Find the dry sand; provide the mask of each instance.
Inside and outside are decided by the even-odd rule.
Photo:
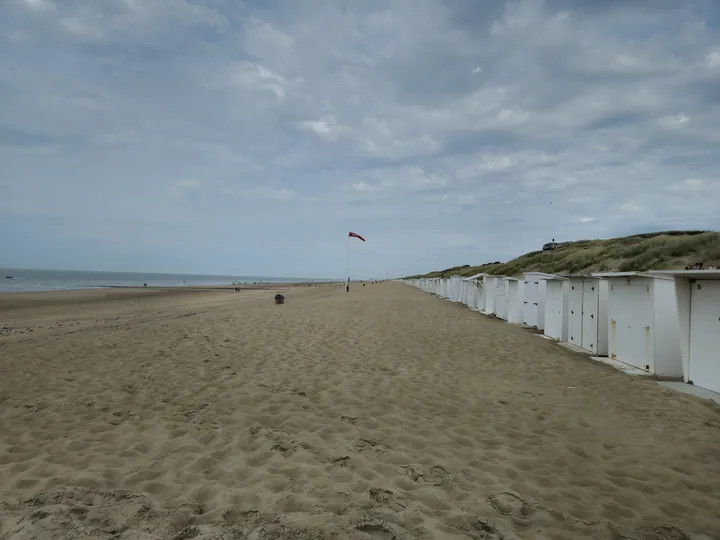
[[[0,539],[70,538],[407,539],[720,539],[720,409],[712,403],[668,390],[651,381],[628,377],[528,333],[398,283],[355,286],[349,295],[339,286],[289,288],[285,306],[274,306],[271,291],[102,291],[0,296],[0,324],[16,331],[0,333]]]

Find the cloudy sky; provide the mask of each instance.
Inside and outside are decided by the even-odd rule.
[[[350,256],[353,277],[384,277],[512,258],[550,241],[605,237],[664,229],[720,229],[720,4],[715,0],[532,0],[522,1],[438,0],[2,0],[0,12],[0,266],[19,267],[329,277],[344,277],[347,232],[364,234],[368,243],[352,240]]]

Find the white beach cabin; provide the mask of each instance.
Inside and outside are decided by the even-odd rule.
[[[507,277],[504,280],[506,284],[507,314],[506,320],[510,323],[515,324],[522,324],[523,320],[523,307],[522,294],[524,283],[524,281],[517,278]]]
[[[484,300],[484,306],[483,313],[490,315],[496,314],[496,297],[499,289],[504,297],[504,284],[503,280],[505,276],[499,275],[484,275],[483,278]]]
[[[461,302],[469,308],[473,307],[474,301],[475,301],[476,291],[475,281],[468,277],[464,277],[463,280],[463,292]]]
[[[451,278],[444,278],[445,285],[444,294],[444,298],[449,299],[451,298],[452,292],[452,283]]]
[[[485,298],[485,308],[483,312],[487,315],[497,315],[496,299],[499,291],[503,298],[501,300],[504,304],[505,298],[505,276],[489,276],[487,275],[483,277],[483,286]],[[501,313],[503,309],[501,306]]]
[[[524,276],[523,301],[523,318],[522,323],[540,330],[544,330],[546,288],[546,280],[555,276],[540,272],[526,272]]]
[[[482,276],[477,279],[473,281],[476,287],[474,304],[471,309],[482,312],[485,308],[485,304],[484,283]]]
[[[478,297],[481,290],[479,279],[481,280],[485,273],[480,273],[464,278],[466,291],[465,294],[464,303],[471,309],[476,310],[478,307]]]
[[[467,278],[463,278],[462,290],[461,301],[464,305],[470,307],[472,299],[474,297],[474,293],[471,281]]]
[[[590,276],[569,276],[568,307],[568,342],[597,356],[608,356],[608,319],[607,312],[609,288],[607,280]]]
[[[455,275],[450,277],[450,292],[449,299],[454,302],[459,302],[461,297],[461,290],[463,281],[461,276]]]
[[[680,346],[680,338],[674,280],[671,276],[638,272],[597,273],[592,275],[607,279],[609,284],[608,315],[609,334],[608,353],[611,358],[662,377],[679,378],[683,376]]]
[[[720,394],[720,270],[687,270],[685,271],[657,271],[658,274],[673,275],[675,282],[675,289],[679,328],[679,339],[684,381]]]
[[[496,317],[507,321],[507,282],[505,277],[502,279],[497,281],[495,296],[495,313]]]
[[[568,301],[570,285],[569,279],[561,276],[552,276],[554,277],[544,278],[546,282],[544,335],[552,339],[562,342],[568,342]]]

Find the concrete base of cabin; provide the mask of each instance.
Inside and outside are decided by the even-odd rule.
[[[700,387],[682,382],[666,381],[658,381],[659,384],[673,390],[684,393],[696,396],[697,397],[714,401],[720,404],[720,394]]]
[[[646,376],[651,377],[654,375],[649,372],[624,363],[613,359],[608,357],[596,357],[590,356],[591,360],[598,361],[611,366],[616,369],[628,375],[635,376]]]

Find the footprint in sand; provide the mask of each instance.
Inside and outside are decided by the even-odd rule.
[[[340,467],[350,467],[350,457],[348,456],[343,456],[339,457],[331,458],[330,462],[334,465]]]
[[[249,428],[251,436],[256,437],[260,435],[264,435],[267,439],[274,439],[289,436],[289,433],[279,429],[269,428],[259,425],[255,425]]]
[[[397,498],[392,491],[380,488],[371,488],[368,492],[371,500],[378,504],[387,506],[397,512],[404,510],[406,507],[406,502]]]
[[[377,440],[371,439],[361,438],[356,441],[354,445],[354,449],[359,452],[368,451],[374,451],[380,453],[387,451],[390,447],[385,445],[381,442]]]
[[[439,486],[447,482],[451,482],[453,478],[452,474],[443,467],[436,465],[427,470],[425,470],[417,464],[411,464],[409,465],[401,466],[407,476],[416,482],[422,480],[427,483],[437,486]]]
[[[469,517],[466,522],[454,527],[458,530],[461,531],[474,540],[504,540],[505,536],[485,518]]]
[[[209,403],[205,403],[198,405],[191,405],[181,414],[191,421],[198,415],[205,411],[209,407]]]
[[[637,540],[693,540],[694,537],[692,537],[679,528],[671,525],[658,525],[650,529],[646,529],[639,531],[640,534]]]
[[[357,417],[343,415],[343,416],[340,417],[342,421],[352,425],[355,425],[357,421]]]
[[[272,446],[272,450],[277,451],[285,457],[289,457],[294,453],[297,448],[297,446],[290,443],[279,442]]]
[[[355,526],[356,530],[363,532],[373,538],[384,540],[399,540],[399,537],[387,522],[377,519],[363,520]]]
[[[523,526],[529,526],[531,523],[531,517],[534,511],[534,507],[531,503],[515,493],[507,492],[499,492],[491,495],[487,500],[488,504],[494,509],[501,514],[509,517],[517,524]]]
[[[434,485],[438,486],[443,484],[443,483],[452,481],[452,475],[443,467],[436,465],[429,470],[429,473],[426,478],[426,481],[428,481]]]

